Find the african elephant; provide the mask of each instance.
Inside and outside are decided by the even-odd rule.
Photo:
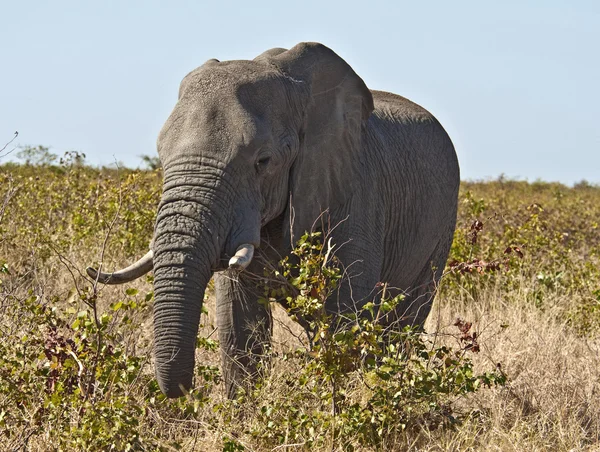
[[[406,324],[422,325],[430,311],[435,288],[447,260],[456,221],[459,168],[452,141],[437,120],[425,109],[399,95],[369,90],[363,81],[341,57],[320,43],[301,43],[290,49],[274,48],[251,60],[227,61],[210,60],[187,75],[180,84],[178,101],[158,136],[157,147],[165,178],[150,252],[131,267],[114,273],[99,273],[89,267],[88,274],[104,283],[123,283],[154,269],[154,329],[156,374],[161,390],[169,397],[181,397],[192,385],[195,348],[204,293],[211,276],[215,277],[217,321],[226,389],[231,397],[245,375],[256,370],[250,352],[259,353],[269,340],[271,325],[270,309],[256,301],[262,293],[250,275],[263,273],[257,259],[252,260],[255,248],[262,247],[268,260],[289,254],[293,244],[327,209],[338,259],[352,276],[326,304],[329,312],[338,313],[370,300],[381,281],[407,294],[396,317]]]

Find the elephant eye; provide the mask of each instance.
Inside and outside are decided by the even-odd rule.
[[[264,156],[266,157],[262,157],[256,162],[255,167],[258,174],[262,173],[267,167],[270,161],[270,157]]]

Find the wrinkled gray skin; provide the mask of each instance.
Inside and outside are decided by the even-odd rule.
[[[459,167],[451,140],[436,119],[424,109],[401,96],[370,90],[345,61],[322,44],[302,43],[289,50],[273,48],[251,61],[209,61],[186,76],[181,84],[178,102],[159,135],[158,151],[164,170],[164,185],[152,244],[155,294],[154,317],[156,375],[161,389],[169,397],[179,397],[192,386],[195,347],[204,292],[211,275],[215,275],[217,323],[222,353],[223,373],[228,395],[233,396],[240,382],[257,370],[252,355],[260,354],[270,337],[271,321],[269,309],[256,301],[260,292],[249,275],[263,273],[256,258],[241,274],[227,269],[227,262],[240,245],[249,243],[261,248],[274,262],[291,251],[291,244],[310,228],[323,210],[328,209],[330,225],[338,225],[332,235],[337,255],[352,277],[326,305],[331,312],[341,312],[372,299],[380,280],[409,293],[396,316],[404,324],[422,325],[430,311],[434,289],[447,260],[456,220]]]

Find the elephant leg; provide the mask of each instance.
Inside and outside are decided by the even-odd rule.
[[[447,258],[452,242],[452,237],[442,239],[438,244],[420,273],[412,287],[405,295],[404,299],[396,309],[396,313],[402,327],[409,325],[422,328],[430,312],[438,285],[444,270]]]
[[[257,303],[261,293],[248,275],[254,271],[258,275],[258,266],[252,264],[246,271],[236,275],[226,272],[215,274],[216,304],[217,323],[221,348],[222,370],[226,393],[229,398],[234,398],[239,388],[252,383],[259,376],[261,360],[264,364],[265,353],[270,345],[272,326],[270,307]]]

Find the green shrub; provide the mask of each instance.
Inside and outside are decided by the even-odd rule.
[[[325,312],[325,301],[336,289],[342,276],[334,256],[321,246],[320,233],[304,234],[293,253],[297,259],[284,259],[275,275],[276,284],[271,277],[265,291],[267,297],[263,301],[285,297],[290,315],[302,320],[311,332],[314,340],[310,349],[298,349],[285,354],[283,359],[293,370],[280,376],[287,386],[286,394],[274,400],[265,400],[264,387],[260,387],[247,397],[242,397],[236,403],[256,403],[257,409],[249,433],[266,448],[291,442],[320,447],[329,442],[342,445],[346,451],[360,446],[379,447],[390,442],[400,433],[416,424],[457,422],[452,409],[452,401],[481,388],[506,383],[506,376],[498,369],[480,374],[475,373],[468,353],[478,351],[477,335],[469,332],[471,325],[463,322],[456,324],[461,328],[464,345],[459,351],[435,343],[435,339],[409,327],[401,328],[386,324],[382,319],[402,301],[402,295],[392,299],[383,298],[378,304],[368,303],[353,314],[348,314],[343,325],[338,322],[339,317]]]

